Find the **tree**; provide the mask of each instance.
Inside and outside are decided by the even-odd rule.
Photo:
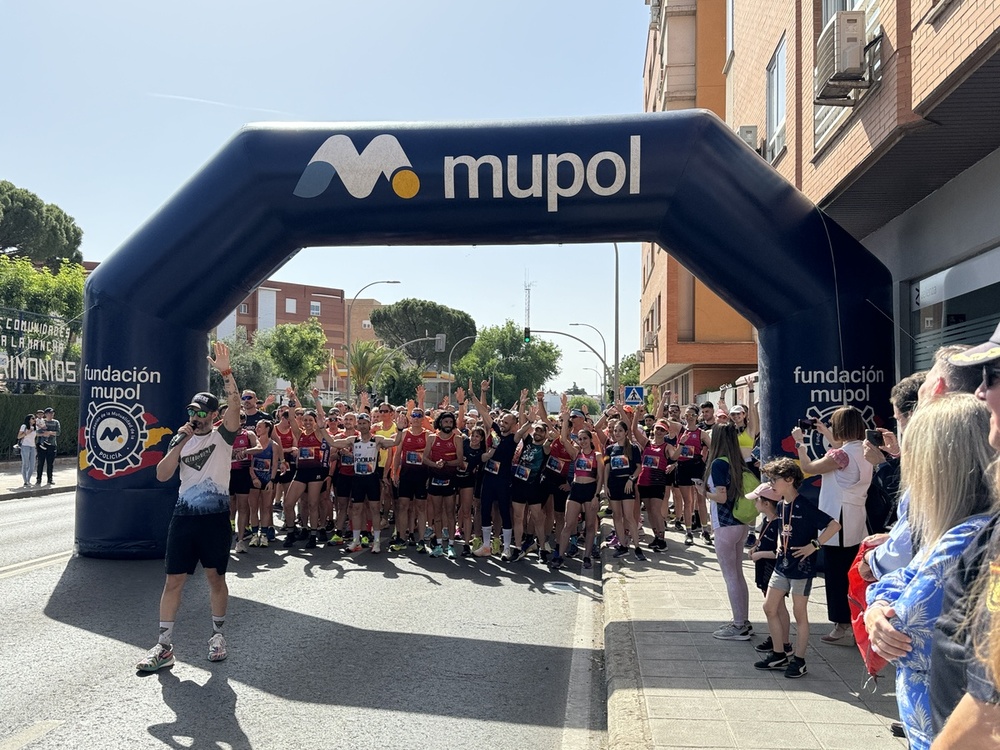
[[[417,388],[423,382],[421,367],[413,366],[383,372],[378,385],[379,401],[386,400],[393,404],[405,404],[408,399],[414,398]]]
[[[245,327],[239,325],[232,335],[222,340],[229,346],[234,379],[240,388],[253,390],[261,398],[275,389],[276,367],[270,355],[258,339],[255,345],[249,341]],[[224,392],[224,382],[218,371],[212,368],[210,374],[210,391],[219,395]]]
[[[477,339],[470,350],[454,367],[458,384],[462,384],[471,378],[478,394],[479,382],[483,379],[493,380],[488,398],[506,407],[511,406],[519,397],[521,389],[527,388],[532,394],[559,371],[558,363],[561,356],[559,348],[550,342],[538,339],[525,344],[522,329],[509,319],[501,326],[491,326],[480,331]]]
[[[569,396],[583,395],[586,394],[586,390],[583,388],[578,386],[575,380],[570,388],[566,389],[565,393]]]
[[[393,351],[387,348],[377,341],[365,340],[352,341],[350,363],[352,386],[356,391],[364,391],[372,392],[376,386],[375,377],[381,367],[383,371],[382,380],[388,374],[395,373],[403,366],[404,360],[402,353]]]
[[[36,262],[56,267],[63,261],[82,263],[82,254],[79,249],[82,239],[82,230],[76,225],[75,220],[53,204],[47,204],[36,195],[7,181],[0,181],[0,253],[30,258]]]
[[[329,356],[326,346],[326,336],[320,323],[316,318],[310,318],[307,322],[296,324],[281,324],[268,331],[258,333],[255,340],[255,345],[262,346],[274,362],[278,375],[287,380],[301,397],[306,394],[317,376],[328,368]]]
[[[576,395],[571,397],[567,400],[567,404],[570,409],[579,409],[584,410],[583,407],[586,406],[586,413],[596,420],[601,411],[600,405],[598,401],[590,396],[582,395]]]
[[[476,322],[466,313],[431,301],[408,298],[373,310],[370,316],[373,329],[389,348],[396,348],[409,341],[429,335],[446,333],[446,347],[444,353],[434,352],[434,342],[423,342],[406,347],[407,356],[420,367],[424,368],[433,363],[447,365],[449,351],[462,339],[476,334]],[[469,351],[473,343],[471,339],[455,348],[453,362],[458,360]]]
[[[635,354],[630,354],[619,360],[619,385],[639,385],[639,363]]]

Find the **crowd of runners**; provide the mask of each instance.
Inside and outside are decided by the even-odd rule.
[[[363,392],[355,405],[340,400],[325,409],[316,390],[306,404],[289,388],[281,405],[245,390],[241,396],[240,427],[233,444],[230,484],[230,517],[238,554],[278,542],[284,547],[342,546],[349,553],[360,551],[427,554],[433,557],[491,557],[513,562],[532,554],[542,563],[558,569],[568,558],[579,557],[584,568],[590,568],[602,542],[614,548],[613,555],[644,559],[642,511],[653,534],[645,550],[664,551],[667,528],[683,532],[685,544],[712,544],[703,483],[712,426],[720,419],[737,425],[744,461],[752,461],[755,414],[740,405],[718,413],[712,403],[682,407],[661,390],[653,412],[616,403],[596,416],[568,406],[564,395],[558,415],[547,414],[542,391],[531,400],[526,389],[509,409],[489,409],[489,381],[483,380],[476,395],[471,384],[456,391],[457,408],[447,399],[428,410],[421,387],[405,405],[372,404]],[[612,517],[615,531],[604,541],[597,536],[599,514]]]

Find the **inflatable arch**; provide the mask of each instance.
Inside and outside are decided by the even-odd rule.
[[[245,127],[179,192],[89,277],[86,286],[76,539],[80,554],[113,558],[162,557],[168,523],[176,497],[176,482],[158,484],[154,470],[175,428],[186,419],[185,404],[207,384],[206,335],[258,285],[302,247],[423,244],[490,245],[652,240],[665,248],[758,328],[763,455],[778,454],[796,418],[825,414],[846,401],[867,410],[873,422],[886,412],[893,371],[891,277],[885,266],[767,165],[715,116],[702,110],[640,115],[513,122],[433,124],[385,123],[270,124]]]

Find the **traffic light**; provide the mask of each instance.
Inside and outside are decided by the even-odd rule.
[[[526,326],[524,328],[524,343],[530,343],[531,339],[530,327]]]
[[[435,352],[444,352],[446,347],[446,333],[440,333],[435,335]]]

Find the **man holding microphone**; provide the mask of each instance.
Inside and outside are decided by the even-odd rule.
[[[232,446],[240,425],[240,394],[232,374],[228,346],[218,341],[214,344],[215,359],[208,357],[209,362],[223,377],[228,406],[223,422],[217,428],[212,427],[219,414],[219,400],[209,392],[195,394],[187,408],[189,420],[178,429],[164,457],[156,467],[157,479],[162,482],[170,480],[179,467],[180,474],[179,496],[168,531],[165,557],[166,579],[160,602],[160,625],[158,642],[136,666],[139,671],[152,672],[175,663],[172,642],[174,623],[185,583],[200,562],[204,569],[210,590],[213,630],[209,643],[208,657],[211,662],[226,659],[226,643],[222,632],[228,601],[228,588],[225,580],[231,537],[229,518],[229,481]]]

